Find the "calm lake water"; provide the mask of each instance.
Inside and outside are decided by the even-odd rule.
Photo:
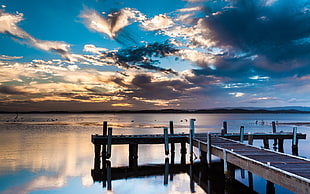
[[[163,127],[169,127],[169,121],[174,121],[175,133],[188,133],[189,127],[189,119],[195,118],[195,132],[219,132],[225,119],[228,123],[228,132],[239,132],[240,125],[245,126],[245,132],[272,132],[271,122],[276,121],[280,124],[276,127],[278,131],[291,131],[295,125],[280,123],[310,122],[310,114],[17,114],[0,114],[0,193],[37,193],[114,193],[118,194],[141,193],[152,193],[156,194],[171,193],[191,193],[189,174],[183,173],[174,175],[173,181],[169,181],[167,185],[164,185],[164,176],[160,175],[147,177],[112,180],[112,192],[102,187],[102,183],[94,182],[91,175],[91,170],[94,165],[94,150],[91,140],[91,134],[102,134],[102,121],[108,121],[109,126],[113,126],[113,134],[163,134]],[[158,164],[165,164],[164,145],[140,145],[139,150],[139,156],[138,161],[139,165]],[[112,154],[111,161],[112,167],[128,166],[128,146],[112,146]],[[310,158],[310,140],[300,140],[299,145],[299,156]],[[266,193],[266,180],[254,175],[254,190],[259,193]],[[310,126],[304,125],[298,125],[298,132],[306,133],[308,139],[310,138]],[[291,140],[285,140],[284,149],[285,153],[291,153]],[[196,193],[206,193],[196,182],[194,189]],[[247,180],[242,178],[237,170],[236,175],[237,180],[247,185]],[[276,193],[291,193],[276,185]],[[176,144],[176,164],[180,159],[179,148]],[[263,146],[263,141],[255,140],[254,145]],[[198,149],[194,154],[199,155]]]

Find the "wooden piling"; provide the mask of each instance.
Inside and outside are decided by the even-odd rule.
[[[136,169],[137,169],[138,165],[138,144],[129,144],[129,168]]]
[[[106,136],[107,134],[107,129],[108,129],[107,125],[107,121],[104,121],[103,124],[103,136]]]
[[[111,156],[112,141],[112,129],[110,126],[108,129],[108,139],[107,152],[106,157],[108,160]]]
[[[102,169],[105,170],[106,168],[106,161],[107,157],[106,159],[107,146],[106,144],[102,144],[102,155],[101,153],[102,159]],[[103,136],[107,136],[107,132],[108,128],[107,121],[104,121],[103,124]]]
[[[275,190],[274,183],[271,182],[267,180],[266,187],[266,194],[275,194]]]
[[[292,154],[298,156],[298,146],[297,131],[297,127],[293,127],[293,132],[292,147]]]

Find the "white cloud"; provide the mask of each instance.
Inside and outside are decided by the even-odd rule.
[[[108,14],[107,17],[105,17],[94,10],[90,9],[85,9],[80,16],[80,17],[85,19],[85,22],[88,28],[95,31],[106,34],[107,35],[111,38],[114,39],[116,38],[118,32],[125,27],[131,24],[132,22],[144,20],[146,18],[140,12],[129,8],[124,8],[119,11]]]
[[[14,56],[0,55],[0,60],[14,60],[24,58],[21,56]]]
[[[158,15],[157,14],[154,18],[150,19],[149,19],[145,21],[141,24],[144,29],[149,31],[162,30],[171,27],[174,23],[170,17],[162,14]]]
[[[88,44],[86,45],[84,45],[84,47],[83,51],[88,52],[90,52],[96,54],[101,54],[101,52],[103,52],[109,50],[105,48],[101,48],[94,46],[96,45]]]

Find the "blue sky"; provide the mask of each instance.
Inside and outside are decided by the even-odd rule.
[[[228,0],[213,1],[191,0],[160,0],[153,3],[140,0],[117,1],[107,0],[58,0],[50,1],[28,0],[0,0],[0,109],[10,111],[90,110],[139,109],[163,109],[167,108],[194,109],[227,107],[310,106],[310,0]]]

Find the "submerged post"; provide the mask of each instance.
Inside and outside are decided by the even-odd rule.
[[[169,168],[169,158],[167,158],[169,157],[165,158],[165,162],[164,177],[164,185],[167,185],[168,183]]]
[[[112,129],[110,126],[108,129],[108,139],[107,152],[106,157],[108,160],[111,156],[111,152],[112,142]]]
[[[164,127],[164,133],[165,147],[165,155],[169,155],[169,149],[168,134],[168,128],[166,127]]]
[[[293,127],[293,132],[292,147],[292,154],[297,156],[298,154],[298,146],[297,131],[297,127]]]
[[[111,169],[111,162],[109,161],[107,161],[107,190],[112,190],[112,179],[111,174],[112,176]]]

